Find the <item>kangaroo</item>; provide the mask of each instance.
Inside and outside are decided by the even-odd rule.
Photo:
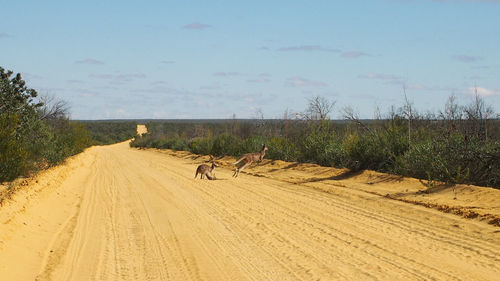
[[[215,180],[216,178],[214,173],[213,175],[213,172],[214,168],[218,166],[212,160],[212,164],[213,165],[209,166],[205,164],[202,164],[198,166],[196,171],[195,178],[196,180],[197,175],[200,174],[200,178],[203,179],[205,175],[209,180]]]
[[[251,164],[255,162],[260,162],[264,159],[265,154],[268,149],[264,143],[259,153],[248,153],[243,155],[239,160],[232,164],[236,166],[239,162],[244,161],[244,165],[239,168],[236,169],[233,175],[233,177],[237,177],[242,170]]]

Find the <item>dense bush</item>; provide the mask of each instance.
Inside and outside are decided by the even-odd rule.
[[[299,153],[294,143],[291,141],[281,137],[274,137],[265,142],[268,148],[267,154],[266,154],[268,158],[276,160],[293,161],[297,161]],[[257,151],[262,147],[258,147],[260,148],[253,149],[253,152]]]
[[[495,119],[481,120],[477,119],[479,114],[471,112],[471,119],[452,120],[444,118],[437,119],[423,118],[413,120],[410,128],[407,119],[397,114],[386,120],[357,122],[318,120],[198,120],[155,121],[147,124],[150,134],[141,138],[136,138],[130,145],[141,147],[156,147],[188,150],[198,154],[210,154],[216,156],[230,155],[238,157],[245,153],[259,151],[262,144],[266,143],[269,149],[265,158],[314,163],[342,168],[346,167],[352,170],[370,169],[414,177],[427,180],[454,183],[470,183],[488,186],[500,187],[500,121]]]
[[[408,150],[408,139],[405,133],[406,128],[403,126],[394,126],[390,125],[384,130],[378,130],[363,134],[355,133],[349,133],[344,136],[342,144],[342,166],[354,170],[365,169],[369,169],[388,172],[392,172],[397,158]]]
[[[466,183],[470,182],[487,186],[499,186],[500,176],[500,145],[499,141],[490,143],[486,145],[481,141],[476,138],[466,139],[463,135],[457,134],[453,134],[445,139],[438,140],[429,138],[415,144],[403,155],[398,159],[395,171],[405,175],[432,180],[436,180],[454,183]]]
[[[212,149],[213,145],[213,138],[207,137],[198,137],[200,138],[196,138],[191,141],[188,147],[191,152],[198,154],[202,154],[207,155],[211,154]]]
[[[340,141],[336,136],[336,132],[332,130],[327,121],[322,121],[319,123],[315,123],[306,129],[306,134],[297,140],[298,156],[298,160],[301,162],[308,162],[315,163],[326,166],[341,166],[342,160]]]
[[[137,121],[82,121],[86,129],[89,133],[92,140],[93,145],[103,145],[116,143],[128,140],[134,138],[137,132]]]
[[[6,71],[0,67],[0,182],[12,180],[19,176],[26,175],[41,168],[59,163],[67,157],[78,153],[91,144],[90,138],[85,128],[82,124],[70,121],[64,108],[36,102],[37,92],[27,87],[20,74],[14,75],[12,71]]]
[[[23,173],[27,164],[26,161],[28,153],[22,140],[16,137],[16,129],[18,126],[18,116],[14,115],[1,114],[0,117],[0,182],[7,180],[12,180],[22,173]]]

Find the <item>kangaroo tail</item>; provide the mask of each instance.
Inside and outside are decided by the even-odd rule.
[[[215,180],[216,179],[215,176],[211,176],[207,174],[205,176],[210,180]]]
[[[241,158],[232,164],[235,165],[242,161],[244,158],[243,157]]]

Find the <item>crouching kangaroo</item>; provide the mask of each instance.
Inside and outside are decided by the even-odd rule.
[[[209,166],[205,164],[202,164],[198,166],[195,174],[195,180],[198,174],[200,174],[200,178],[203,179],[205,175],[209,180],[216,180],[216,178],[214,174],[213,173],[214,168],[218,166],[212,160],[212,164],[213,165]]]
[[[232,164],[235,165],[242,161],[245,163],[241,167],[236,169],[233,175],[233,177],[237,177],[239,173],[240,172],[245,168],[251,164],[255,162],[260,162],[264,159],[265,154],[268,149],[264,143],[260,152],[254,153],[248,153],[243,155],[239,160]]]

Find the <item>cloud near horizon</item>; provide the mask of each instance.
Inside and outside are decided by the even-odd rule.
[[[203,24],[199,22],[192,22],[194,23],[187,24],[182,27],[183,29],[198,30],[209,28],[210,28],[213,26],[208,24]]]
[[[340,55],[344,58],[353,59],[358,58],[364,56],[368,56],[368,54],[363,52],[357,51],[346,51],[348,52],[344,52]]]
[[[2,32],[0,32],[0,39],[3,38],[12,38],[15,36]]]
[[[358,78],[365,79],[370,79],[387,80],[398,80],[402,79],[402,77],[390,74],[371,73],[366,74],[358,75]]]
[[[314,51],[327,52],[340,52],[340,50],[338,49],[327,48],[317,45],[304,45],[300,46],[296,46],[282,47],[277,49],[277,51],[283,52],[298,51],[303,51],[310,52]]]
[[[267,83],[271,81],[272,80],[262,77],[261,78],[253,79],[246,80],[248,81],[246,82],[253,83]]]
[[[25,73],[21,73],[21,77],[22,75],[23,79],[28,80],[39,79],[43,79],[43,77],[39,75],[30,73],[23,72]]]
[[[467,89],[467,94],[474,95],[476,94],[476,90],[479,96],[487,97],[488,96],[500,96],[500,90],[494,90],[481,87],[471,87]]]
[[[234,76],[238,76],[242,74],[238,72],[216,72],[212,74],[214,75],[212,76],[219,76],[223,77]]]
[[[131,73],[127,74],[116,74],[118,75],[110,74],[90,74],[89,77],[92,78],[107,80],[111,80],[123,82],[128,82],[137,79],[142,79],[146,78],[146,75],[139,73]]]
[[[455,55],[451,57],[453,58],[451,59],[455,59],[454,60],[466,63],[470,63],[482,60],[483,58],[479,56],[460,55]]]
[[[292,78],[288,78],[285,82],[285,85],[293,87],[323,87],[327,86],[327,84],[323,82],[319,81],[314,81],[300,77],[290,77]]]
[[[75,61],[75,64],[83,64],[98,65],[102,65],[105,63],[102,61],[91,58],[87,58],[85,59]]]

